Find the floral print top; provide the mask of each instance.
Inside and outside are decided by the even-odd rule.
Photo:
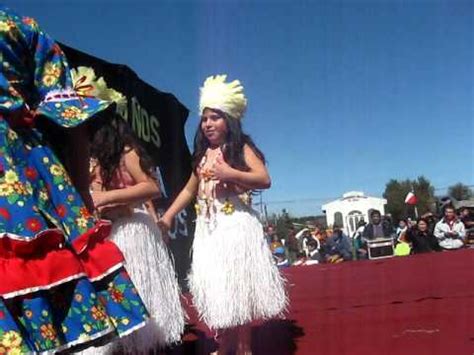
[[[80,97],[74,90],[68,64],[60,47],[45,33],[38,26],[34,19],[17,15],[0,4],[0,115],[11,116],[15,113],[33,111],[33,115],[43,115],[60,125],[66,127],[76,126],[98,112],[108,107],[111,103],[90,97]]]

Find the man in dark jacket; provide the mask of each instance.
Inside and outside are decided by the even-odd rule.
[[[370,222],[365,228],[362,234],[362,238],[365,242],[369,240],[373,240],[379,238],[387,238],[391,236],[391,229],[389,223],[382,223],[381,213],[377,210],[372,210],[370,214]]]
[[[334,228],[334,232],[332,236],[328,238],[324,250],[328,261],[334,260],[334,258],[341,258],[345,261],[352,260],[352,247],[350,239],[345,235],[340,227],[335,225]]]

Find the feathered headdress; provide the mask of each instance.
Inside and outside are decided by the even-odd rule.
[[[242,118],[247,106],[247,100],[243,91],[243,87],[239,81],[235,80],[229,83],[225,82],[227,75],[217,75],[208,77],[200,89],[200,102],[199,106],[200,112],[201,115],[205,108],[217,109],[226,113],[234,119],[240,119]]]
[[[82,96],[91,97],[95,97],[105,101],[114,102],[120,107],[127,104],[125,96],[119,92],[111,88],[108,88],[106,83],[103,77],[97,78],[93,69],[89,67],[80,66],[76,69],[72,69],[71,74],[75,91]]]

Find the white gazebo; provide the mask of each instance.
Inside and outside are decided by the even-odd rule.
[[[322,206],[322,210],[326,215],[327,226],[331,226],[335,224],[342,226],[346,234],[350,237],[356,231],[358,222],[363,219],[368,223],[371,210],[378,210],[383,216],[385,213],[385,206],[387,199],[367,196],[362,192],[356,191],[352,191],[344,194],[341,198],[323,205]]]

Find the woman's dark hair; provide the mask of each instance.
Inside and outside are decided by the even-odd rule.
[[[418,218],[417,223],[416,222],[417,226],[419,222],[423,222],[429,226],[430,224],[428,219],[424,217],[420,217],[422,218]]]
[[[128,150],[135,150],[139,158],[140,168],[149,176],[153,176],[153,165],[152,160],[140,144],[126,122],[116,114],[111,120],[102,119],[89,127],[89,131],[91,139],[91,146],[90,151],[91,157],[97,160],[100,166],[101,178],[105,189],[109,188],[115,173],[119,167],[122,156]]]
[[[227,135],[224,143],[222,147],[223,155],[226,162],[233,168],[243,171],[248,171],[249,168],[245,161],[243,148],[246,143],[261,161],[265,164],[265,159],[264,155],[257,147],[249,135],[243,133],[240,120],[229,117],[226,113],[219,110],[211,109],[214,112],[220,115],[225,120],[227,127]],[[196,171],[208,147],[210,147],[210,143],[203,133],[201,127],[199,126],[194,139],[194,152],[192,158],[192,165],[193,171]]]

